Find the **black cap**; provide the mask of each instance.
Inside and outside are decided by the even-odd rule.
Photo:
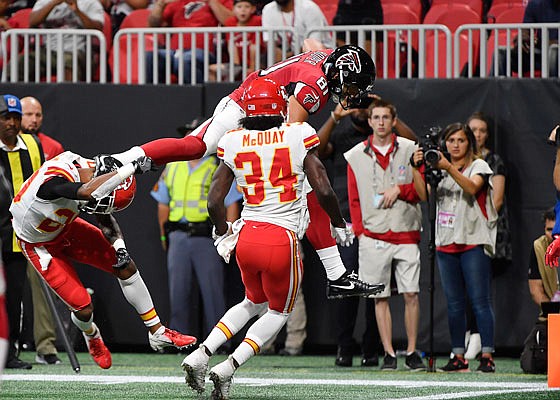
[[[205,118],[201,116],[197,116],[197,117],[192,120],[192,121],[188,122],[183,126],[177,128],[177,132],[181,135],[183,136],[199,127],[205,120]]]

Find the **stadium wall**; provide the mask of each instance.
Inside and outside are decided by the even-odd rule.
[[[444,127],[451,122],[464,121],[474,111],[481,110],[493,117],[494,149],[504,158],[508,168],[507,197],[513,244],[513,262],[505,272],[494,279],[494,297],[496,320],[496,349],[518,349],[534,323],[538,310],[531,300],[527,285],[527,266],[532,240],[543,233],[540,217],[543,210],[554,205],[555,193],[552,182],[554,149],[545,144],[545,138],[558,119],[556,109],[560,95],[559,80],[500,79],[410,80],[381,80],[376,83],[376,93],[397,105],[400,118],[421,135],[431,126]],[[22,96],[33,95],[43,103],[45,115],[43,130],[64,144],[65,148],[87,156],[124,150],[131,146],[164,136],[178,136],[175,129],[198,115],[209,115],[221,97],[235,87],[230,84],[211,84],[193,87],[153,86],[46,84],[2,84],[2,92]],[[132,206],[117,216],[123,228],[129,249],[135,259],[150,290],[163,321],[168,319],[167,278],[164,254],[160,247],[156,216],[156,203],[148,193],[158,177],[157,172],[138,178],[138,193]],[[108,344],[124,348],[147,345],[146,333],[141,322],[124,298],[115,279],[88,267],[78,266],[79,272],[86,285],[95,289],[96,319]],[[313,252],[307,252],[304,287],[308,316],[307,349],[317,349],[335,345],[336,310],[333,304],[325,299],[325,275]],[[448,352],[450,347],[444,295],[435,269],[434,349],[438,352]],[[421,279],[421,318],[417,348],[427,351],[429,345],[430,271],[424,252]],[[397,297],[392,300],[394,341],[405,346],[402,299]],[[242,298],[242,288],[237,270],[230,268],[228,272],[228,301],[230,306]],[[325,110],[309,120],[318,129],[328,116],[331,104]],[[358,341],[362,334],[363,322],[357,324],[355,335]],[[200,302],[194,301],[192,307],[197,308]]]

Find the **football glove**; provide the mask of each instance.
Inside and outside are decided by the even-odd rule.
[[[221,235],[221,236],[216,233],[216,227],[214,226],[212,230],[212,237],[214,240],[214,246],[217,247],[222,240],[223,240],[232,234],[232,223],[228,221],[226,221],[228,228],[225,234]]]
[[[103,154],[101,155],[97,155],[94,157],[95,167],[94,177],[97,177],[101,175],[106,174],[117,169],[118,168],[124,165],[118,160],[110,155]]]
[[[558,266],[558,258],[560,255],[560,236],[556,236],[552,243],[549,245],[546,251],[545,258],[545,264],[552,268],[557,268]]]
[[[151,158],[146,156],[142,156],[132,162],[136,169],[135,170],[135,174],[142,174],[148,172],[157,170]]]
[[[345,223],[345,227],[341,228],[335,227],[331,224],[331,233],[333,238],[335,238],[336,242],[342,246],[347,247],[351,246],[354,240],[354,234],[351,225]]]
[[[121,269],[125,268],[128,264],[130,262],[131,258],[126,248],[119,248],[116,252],[116,264],[113,265],[113,268],[117,269]]]

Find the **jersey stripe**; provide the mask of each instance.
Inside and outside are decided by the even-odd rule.
[[[304,141],[305,148],[309,150],[310,149],[318,145],[319,145],[320,141],[317,135],[316,134],[306,138]]]
[[[57,176],[61,176],[65,178],[69,181],[71,182],[75,182],[75,180],[69,172],[59,167],[54,167],[54,166],[48,168],[44,175],[47,176],[52,176],[50,175]]]

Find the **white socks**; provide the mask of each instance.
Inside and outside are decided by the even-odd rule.
[[[329,280],[335,280],[341,277],[346,271],[346,269],[341,259],[338,249],[336,245],[330,247],[316,250],[317,253],[323,265]]]

